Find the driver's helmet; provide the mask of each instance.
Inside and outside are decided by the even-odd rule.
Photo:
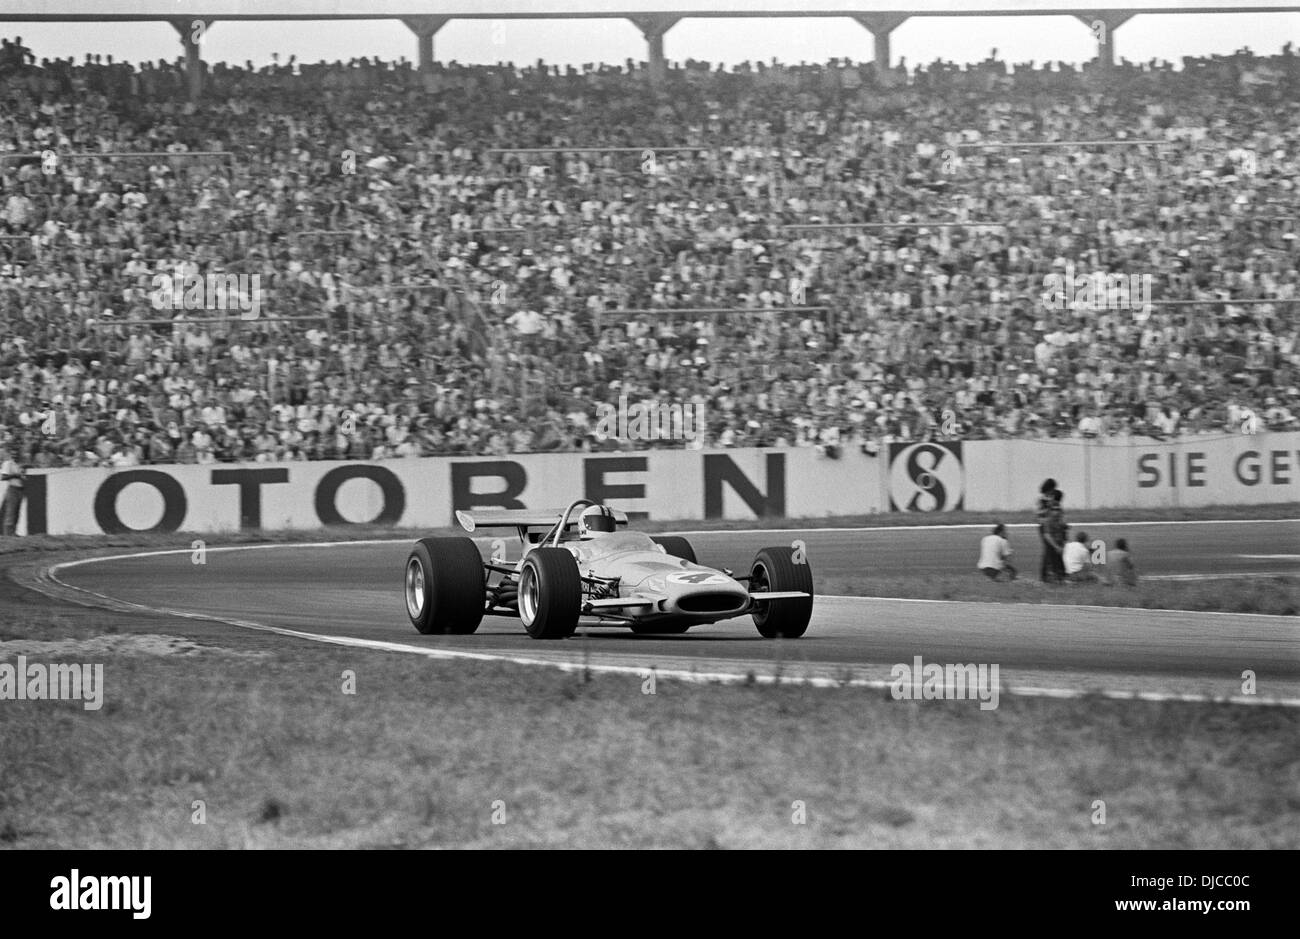
[[[578,521],[579,537],[583,540],[589,540],[615,531],[616,523],[613,511],[605,505],[592,505],[585,509],[581,514]]]

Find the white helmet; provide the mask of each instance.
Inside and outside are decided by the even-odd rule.
[[[615,531],[616,523],[614,512],[605,505],[592,505],[585,509],[581,514],[578,521],[579,537],[583,540],[589,540]]]

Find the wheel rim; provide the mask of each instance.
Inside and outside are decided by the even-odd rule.
[[[540,604],[540,597],[537,579],[531,566],[526,565],[521,574],[518,591],[518,600],[521,619],[526,626],[531,625],[535,620]]]
[[[406,574],[406,602],[409,615],[414,619],[418,619],[422,614],[425,603],[425,580],[423,567],[418,558],[411,558],[408,563]]]

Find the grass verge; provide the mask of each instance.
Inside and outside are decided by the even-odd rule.
[[[228,658],[218,647],[182,656],[106,655],[103,709],[87,712],[76,702],[0,701],[0,846],[25,848],[372,847],[929,847],[1300,848],[1300,715],[1295,710],[1100,700],[1002,699],[997,711],[980,711],[976,702],[901,702],[873,690],[692,685],[658,680],[651,695],[636,677],[571,675],[494,663],[444,662],[275,641],[259,658]],[[48,623],[28,618],[23,624],[3,620],[5,635],[38,635]],[[355,694],[344,693],[345,670],[355,674]],[[1099,800],[1105,803],[1105,824],[1095,824]]]

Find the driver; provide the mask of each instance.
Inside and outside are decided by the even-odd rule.
[[[591,540],[615,531],[616,523],[613,511],[605,505],[592,505],[585,509],[581,514],[578,521],[578,527],[580,540]]]

